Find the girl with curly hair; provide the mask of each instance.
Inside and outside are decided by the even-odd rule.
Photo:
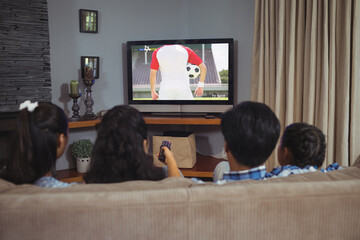
[[[176,162],[172,153],[168,148],[163,147],[167,169],[165,172],[163,168],[154,166],[152,160],[148,158],[147,153],[148,149],[147,128],[141,113],[129,106],[123,105],[114,107],[105,114],[102,120],[97,126],[97,138],[94,145],[90,169],[84,178],[85,183],[111,183],[135,180],[160,180],[172,176],[180,177],[181,174],[178,169]]]

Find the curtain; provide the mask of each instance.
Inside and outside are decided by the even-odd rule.
[[[360,2],[356,0],[306,0],[302,1],[290,0],[255,0],[254,36],[252,62],[251,100],[261,102],[271,107],[280,120],[282,129],[293,122],[306,122],[314,125],[321,129],[326,136],[327,144],[326,158],[323,167],[335,162],[343,166],[352,165],[360,154],[360,25]],[[278,165],[275,152],[267,162],[267,169],[269,170]]]

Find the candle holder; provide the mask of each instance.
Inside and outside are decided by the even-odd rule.
[[[94,101],[92,98],[92,92],[91,88],[94,84],[95,83],[95,79],[83,79],[84,84],[86,87],[86,96],[85,101],[86,111],[82,118],[85,120],[91,120],[96,119],[96,115],[93,113],[93,109]]]
[[[81,96],[80,92],[79,94],[69,94],[69,98],[70,96],[73,100],[73,105],[71,109],[72,109],[73,113],[72,117],[68,120],[73,121],[77,121],[81,119],[81,117],[79,113],[80,108],[77,102],[79,97],[81,97]]]

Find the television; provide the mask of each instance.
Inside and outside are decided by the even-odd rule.
[[[133,107],[144,113],[177,114],[196,114],[218,114],[223,112],[233,106],[234,101],[233,97],[234,73],[234,40],[230,38],[223,38],[221,39],[194,39],[172,40],[162,40],[128,41],[126,45],[127,52],[128,94],[128,104]]]

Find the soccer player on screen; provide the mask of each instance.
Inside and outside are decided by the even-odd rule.
[[[180,45],[165,45],[153,51],[150,73],[151,96],[153,100],[192,100],[193,96],[190,88],[189,77],[186,68],[187,63],[196,64],[200,69],[200,76],[198,85],[194,93],[195,96],[202,96],[206,74],[206,67],[202,60],[194,51],[187,47]],[[155,91],[156,77],[157,72],[160,68],[162,79],[160,85],[159,94]]]

